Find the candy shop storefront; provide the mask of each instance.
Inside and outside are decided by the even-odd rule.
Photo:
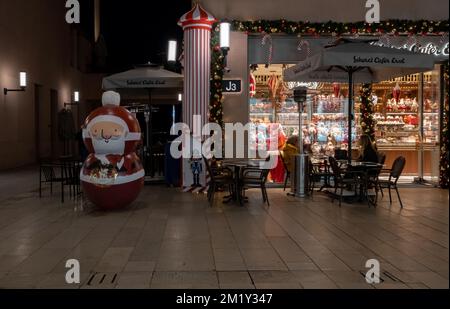
[[[232,25],[231,46],[226,65],[230,71],[223,73],[223,58],[219,49],[213,47],[213,84],[219,85],[222,80],[242,79],[242,93],[222,93],[219,88],[212,87],[211,118],[215,121],[251,123],[266,132],[266,136],[249,136],[249,139],[269,140],[271,129],[280,128],[279,141],[280,150],[288,137],[299,134],[299,115],[292,89],[300,85],[308,87],[310,93],[303,116],[303,142],[313,156],[332,156],[337,148],[346,149],[348,144],[347,128],[348,124],[348,84],[333,81],[301,83],[283,81],[283,74],[285,70],[339,38],[343,37],[355,39],[377,39],[373,44],[433,55],[437,61],[433,71],[403,76],[373,84],[354,84],[355,103],[352,141],[353,149],[357,149],[359,138],[362,134],[372,135],[380,152],[387,154],[386,165],[390,167],[397,156],[404,155],[407,163],[401,181],[428,183],[445,187],[448,182],[446,174],[448,169],[448,64],[448,23],[432,22],[385,22],[378,25],[370,25],[363,23],[332,23],[316,24],[281,21],[234,21]],[[276,171],[271,176],[272,182],[282,182],[284,176]],[[420,33],[405,30],[424,27],[428,30]]]

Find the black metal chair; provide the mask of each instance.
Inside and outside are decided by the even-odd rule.
[[[53,183],[61,183],[61,202],[64,203],[64,187],[66,184],[66,179],[64,176],[65,172],[64,171],[64,166],[60,164],[51,163],[47,162],[41,162],[40,166],[39,181],[39,197],[42,198],[42,194],[43,184],[50,184],[50,190],[51,196],[53,193]],[[56,176],[56,169],[60,169],[60,176]]]
[[[80,180],[80,173],[82,165],[81,161],[78,159],[70,157],[61,157],[61,162],[63,170],[63,175],[65,179],[65,185],[69,186],[69,191],[70,197],[74,198],[74,199],[78,197],[81,191]]]
[[[335,149],[335,152],[334,159],[339,160],[347,160],[348,158],[348,152],[347,150],[339,149]]]
[[[339,201],[339,207],[341,207],[342,203],[344,189],[348,188],[353,186],[355,191],[354,197],[357,195],[359,180],[358,182],[358,177],[362,173],[355,171],[343,170],[339,165],[337,161],[334,157],[329,157],[329,161],[333,175],[334,181],[334,186],[335,190],[332,196],[332,203],[338,195],[337,192],[340,188]]]
[[[378,163],[382,165],[384,165],[386,161],[386,154],[381,152],[379,152],[377,153],[378,159]]]
[[[329,185],[330,179],[330,178],[334,176],[334,174],[330,172],[329,164],[328,163],[326,159],[323,163],[313,164],[311,160],[309,162],[309,190],[312,196],[313,194],[315,189],[315,185],[318,181],[320,183],[323,178],[323,183],[319,191],[321,191],[325,188],[328,187],[332,187]]]
[[[212,166],[207,158],[203,156],[203,159],[209,175],[210,175],[210,182],[207,194],[207,197],[211,207],[213,206],[214,200],[214,196],[218,188],[223,187],[228,187],[230,194],[233,194],[233,186],[234,182],[233,173],[230,168],[224,167],[218,168]]]
[[[406,160],[403,156],[399,156],[394,162],[391,169],[389,171],[389,179],[387,180],[379,180],[378,182],[381,189],[385,188],[389,190],[390,205],[391,204],[392,206],[392,189],[395,189],[396,192],[398,197],[401,208],[403,208],[403,204],[399,193],[397,184],[399,179],[403,172],[404,168],[406,164]]]
[[[369,168],[364,171],[364,175],[362,175],[363,187],[364,193],[369,206],[377,206],[378,198],[378,192],[381,190],[379,182],[379,176],[383,168],[381,164],[377,167]],[[373,194],[371,194],[371,189],[372,191]]]
[[[240,183],[240,190],[242,190],[242,196],[245,196],[245,190],[253,188],[260,188],[262,194],[263,200],[270,208],[270,204],[267,192],[266,185],[268,177],[270,170],[266,169],[262,169],[253,167],[246,167],[241,170]],[[243,202],[241,199],[241,203]]]
[[[313,195],[315,188],[315,183],[321,181],[320,170],[320,166],[316,165],[318,164],[313,164],[311,160],[309,160],[309,179],[308,183],[309,185],[309,189],[311,196]]]

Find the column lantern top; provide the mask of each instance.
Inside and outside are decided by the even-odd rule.
[[[183,27],[184,30],[191,28],[198,29],[207,29],[207,30],[211,29],[213,24],[217,21],[214,16],[202,8],[200,4],[196,3],[192,10],[183,15],[180,19],[178,23],[179,26]]]

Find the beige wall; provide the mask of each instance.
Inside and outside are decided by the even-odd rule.
[[[315,21],[319,22],[331,20],[344,22],[359,21],[364,20],[367,9],[365,7],[366,0],[202,0],[201,5],[218,19],[224,18],[242,20],[252,20],[263,19],[270,20],[283,19],[295,21]],[[430,20],[447,20],[449,15],[449,0],[380,0],[381,20],[391,19]]]
[[[11,168],[35,162],[36,155],[35,146],[35,123],[34,84],[41,84],[41,106],[39,107],[41,124],[39,131],[41,135],[41,155],[50,155],[50,105],[50,90],[54,89],[58,91],[59,110],[65,102],[70,102],[72,92],[76,89],[81,91],[83,96],[85,76],[79,71],[71,66],[71,41],[74,37],[69,25],[65,23],[65,1],[45,0],[19,0],[11,1],[1,0],[0,5],[0,88],[18,88],[18,74],[20,70],[25,70],[28,74],[28,86],[25,92],[12,92],[5,96],[1,90],[0,95],[0,169]],[[86,41],[78,40],[83,43],[77,48],[82,51],[89,45]],[[89,85],[100,84],[99,79],[94,77]],[[95,91],[84,91],[87,93]]]
[[[230,48],[227,65],[230,70],[230,72],[224,74],[224,79],[238,79],[242,80],[242,93],[238,94],[230,94],[226,93],[223,105],[223,119],[225,123],[240,123],[244,125],[249,122],[249,115],[248,92],[249,87],[248,83],[249,79],[248,55],[248,37],[245,33],[237,32],[232,32],[230,36]],[[247,147],[245,147],[245,154],[247,154]],[[245,138],[247,141],[248,137],[246,134]]]
[[[231,71],[229,73],[225,73],[224,79],[242,79],[242,93],[238,94],[225,94],[225,100],[223,104],[224,122],[234,123],[239,122],[245,125],[249,120],[248,91],[246,91],[249,87],[248,82],[249,70],[247,57],[248,49],[248,38],[246,34],[238,32],[231,32],[230,49],[228,56],[228,62],[227,64]]]

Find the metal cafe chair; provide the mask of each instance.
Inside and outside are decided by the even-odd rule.
[[[380,189],[379,178],[382,168],[381,164],[376,167],[372,167],[365,169],[361,175],[363,190],[364,195],[370,208],[373,205],[376,208],[378,200],[378,193]],[[372,192],[374,194],[371,194],[371,190]]]
[[[41,162],[40,166],[39,181],[39,197],[42,198],[42,194],[43,184],[50,184],[50,193],[53,194],[53,183],[61,183],[61,202],[64,203],[64,188],[66,180],[64,176],[64,169],[62,165],[57,163]],[[60,169],[60,176],[56,176],[55,169]]]
[[[81,194],[80,177],[81,168],[82,164],[81,161],[75,158],[70,157],[61,158],[61,163],[63,167],[63,173],[65,180],[65,185],[69,186],[69,194],[71,198],[76,198]]]
[[[358,186],[359,180],[358,182],[358,177],[360,174],[360,172],[343,170],[339,165],[337,161],[334,157],[329,157],[329,161],[333,175],[334,181],[335,190],[332,196],[332,203],[336,199],[338,190],[340,190],[339,199],[339,208],[342,204],[343,194],[345,189],[350,186],[354,186],[355,190],[354,196],[357,196]]]
[[[399,156],[394,162],[391,169],[387,171],[389,171],[389,176],[388,180],[379,180],[379,186],[381,189],[385,188],[389,190],[390,205],[391,203],[391,206],[393,202],[392,199],[392,188],[396,191],[401,208],[403,208],[403,204],[400,195],[397,184],[400,177],[403,172],[404,168],[406,164],[406,160],[403,156]],[[383,172],[385,171],[387,170],[383,170]]]
[[[245,196],[245,190],[252,188],[260,188],[262,194],[263,200],[270,208],[270,204],[266,188],[266,184],[270,170],[266,169],[262,169],[253,167],[246,167],[242,169],[240,179],[240,188],[243,192],[242,196]],[[242,199],[241,202],[242,204]]]
[[[223,187],[227,186],[229,190],[230,194],[233,194],[234,179],[232,170],[226,167],[217,168],[212,166],[210,161],[205,157],[203,157],[204,162],[207,169],[207,171],[210,176],[210,182],[207,194],[207,197],[211,207],[213,206],[215,193],[219,187]]]
[[[323,179],[323,183],[319,189],[319,192],[323,191],[323,189],[331,187],[330,184],[330,180],[334,175],[330,170],[329,164],[325,159],[323,163],[313,163],[310,158],[309,163],[309,190],[312,196],[315,190],[316,183],[321,183]]]

